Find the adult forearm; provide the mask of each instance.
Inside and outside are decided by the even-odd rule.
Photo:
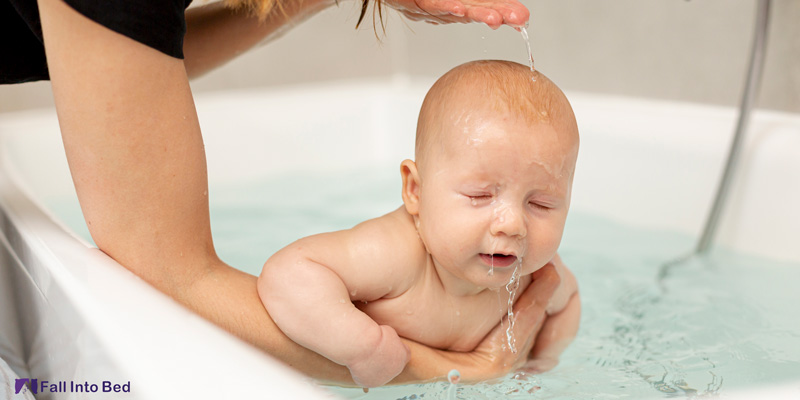
[[[285,0],[282,9],[276,6],[262,21],[245,10],[234,10],[224,7],[220,1],[186,11],[187,31],[184,41],[185,64],[188,76],[192,78],[199,76],[219,66],[258,45],[278,38],[291,28],[313,15],[335,3],[333,0]]]
[[[257,292],[256,277],[220,263],[211,272],[195,282],[191,288],[185,301],[185,305],[205,318],[222,327],[233,334],[263,350],[292,367],[305,374],[323,382],[349,385],[353,384],[350,374],[346,367],[334,363],[322,356],[299,345],[284,335],[271,319],[262,304]]]
[[[214,251],[210,230],[207,177],[202,138],[183,63],[93,22],[58,0],[38,0],[54,96],[65,149],[78,196],[91,234],[99,248],[140,277],[197,313],[308,374],[327,381],[349,382],[347,370],[290,341],[275,327],[256,294],[256,278],[222,264]]]
[[[403,372],[391,381],[391,384],[404,384],[428,381],[444,380],[451,369],[457,369],[465,382],[475,382],[500,376],[511,368],[496,370],[490,361],[481,365],[481,361],[487,361],[472,353],[447,351],[432,348],[410,340],[404,340],[405,344],[409,347],[411,354],[410,360]]]

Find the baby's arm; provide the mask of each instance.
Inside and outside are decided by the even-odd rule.
[[[537,337],[534,347],[531,353],[531,361],[525,366],[537,372],[542,372],[551,369],[557,365],[559,356],[574,338],[576,336],[580,320],[581,304],[575,277],[557,254],[552,261],[561,279],[561,283],[552,297],[547,309],[547,318]]]
[[[299,240],[276,253],[266,262],[258,283],[258,292],[269,314],[281,330],[295,342],[349,368],[356,384],[366,387],[380,386],[401,373],[409,358],[409,350],[391,327],[378,324],[352,304],[352,300],[375,300],[388,294],[388,288],[401,286],[391,278],[398,278],[397,269],[393,272],[385,271],[384,265],[391,263],[386,256],[381,264],[375,257],[387,239],[381,235],[385,228],[378,219],[369,221],[350,230],[316,235]]]

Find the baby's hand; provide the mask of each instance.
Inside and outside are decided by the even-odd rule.
[[[369,354],[347,365],[356,384],[363,387],[375,387],[380,386],[388,382],[402,372],[410,357],[410,352],[408,348],[401,340],[394,329],[388,326],[381,325],[381,338],[375,349]]]

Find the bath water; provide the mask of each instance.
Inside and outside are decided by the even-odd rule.
[[[658,283],[659,266],[692,248],[695,238],[682,234],[631,227],[574,210],[570,213],[559,253],[578,279],[582,304],[580,332],[553,370],[537,375],[517,373],[493,381],[472,385],[443,382],[375,388],[365,394],[361,389],[326,387],[333,393],[353,399],[633,399],[712,396],[746,388],[800,379],[800,290],[800,266],[717,249],[707,258],[693,259],[672,270],[665,282]],[[215,244],[223,261],[256,275],[264,262],[273,252],[305,235],[348,228],[362,221],[391,211],[400,206],[400,181],[395,164],[384,168],[311,174],[294,173],[247,184],[211,187],[210,196]],[[79,214],[63,215],[64,207],[53,204],[55,211],[78,231],[83,225]]]

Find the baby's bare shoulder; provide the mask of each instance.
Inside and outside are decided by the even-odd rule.
[[[395,251],[412,252],[416,253],[425,250],[415,228],[413,218],[402,207],[396,210],[377,218],[371,219],[363,222],[355,226],[352,230],[353,235],[360,240],[380,245],[380,248],[386,247],[385,251]]]
[[[347,241],[347,247],[351,253],[358,253],[352,255],[351,259],[361,259],[370,265],[363,268],[381,274],[383,280],[395,282],[392,292],[396,295],[398,290],[405,290],[420,278],[424,269],[427,254],[417,233],[412,217],[402,207],[383,216],[362,222],[349,231]]]

